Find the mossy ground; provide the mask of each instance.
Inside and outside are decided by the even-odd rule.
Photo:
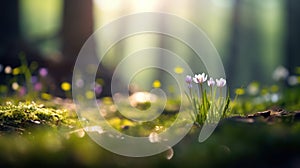
[[[70,126],[76,125],[76,120],[75,116],[71,115],[67,110],[63,109],[59,109],[46,107],[42,104],[37,104],[34,102],[25,102],[13,103],[9,101],[0,106],[0,130],[2,133],[15,131],[20,132],[24,131],[27,129],[31,129],[34,127],[40,126],[55,128],[72,127]]]
[[[262,123],[252,124],[228,121],[221,124],[209,139],[203,143],[198,143],[197,138],[199,133],[199,129],[194,127],[188,135],[178,144],[173,147],[174,155],[172,159],[168,160],[169,151],[154,156],[143,158],[133,158],[117,155],[102,148],[85,135],[75,133],[68,136],[63,132],[47,128],[36,129],[30,134],[23,135],[9,134],[4,136],[0,136],[0,165],[4,167],[12,166],[15,167],[30,167],[34,166],[45,167],[141,167],[242,167],[296,167],[299,165],[300,151],[300,123],[296,122],[288,125],[279,123],[273,124]]]
[[[40,101],[36,102],[17,101],[3,102],[0,108],[0,167],[30,167],[34,166],[45,167],[181,167],[183,166],[192,167],[297,167],[300,163],[300,122],[297,120],[289,120],[289,123],[284,120],[275,120],[275,122],[266,122],[263,117],[253,122],[240,122],[230,119],[222,120],[216,130],[208,140],[203,143],[198,143],[199,127],[194,126],[188,135],[179,143],[173,147],[171,151],[167,151],[155,156],[140,158],[132,158],[118,155],[110,152],[104,149],[91,140],[81,128],[76,115],[74,108],[69,100],[62,99],[44,102]],[[155,130],[167,128],[171,123],[166,120],[176,117],[176,109],[177,105],[173,103],[168,104],[169,111],[164,112],[160,118],[151,122],[146,124],[140,123],[136,123],[121,117],[116,112],[112,115],[107,117],[109,123],[117,129],[127,134],[140,135],[147,135],[151,130]],[[106,99],[101,109],[111,110],[115,111],[111,103]],[[170,156],[170,153],[175,155],[170,160],[166,159]],[[298,107],[297,103],[290,107],[294,109]]]

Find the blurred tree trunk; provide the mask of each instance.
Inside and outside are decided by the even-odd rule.
[[[2,64],[9,63],[9,60],[14,59],[12,58],[17,59],[18,52],[17,49],[18,45],[18,41],[20,41],[21,37],[20,33],[19,14],[19,1],[17,0],[12,0],[8,1],[1,1],[0,4],[0,13],[1,11],[0,18],[1,23],[0,30],[0,47],[1,45],[0,52],[0,59]]]
[[[20,20],[20,10],[22,7],[19,0],[12,0],[8,1],[0,1],[0,20],[1,24],[0,29],[0,64],[7,65],[14,67],[20,65],[20,60],[19,56],[21,53],[25,54],[26,58],[28,62],[37,61],[41,66],[45,66],[45,61],[42,57],[40,53],[35,46],[27,42],[23,37],[21,31],[22,26]]]
[[[300,40],[300,13],[300,1],[298,0],[288,0],[287,3],[287,23],[286,50],[286,63],[290,72],[293,73],[295,72],[295,68],[300,65],[300,46],[299,48]]]
[[[63,16],[62,31],[62,57],[56,58],[55,63],[50,63],[49,67],[53,77],[55,78],[57,83],[65,80],[70,81],[72,76],[72,73],[76,59],[81,48],[90,35],[93,33],[93,7],[92,0],[64,0]]]
[[[235,0],[234,3],[232,17],[232,27],[230,43],[229,50],[229,58],[228,56],[226,71],[227,69],[227,79],[229,84],[232,84],[236,78],[237,76],[236,71],[237,73],[237,66],[239,55],[239,46],[240,40],[239,42],[240,37],[241,17],[241,0]]]

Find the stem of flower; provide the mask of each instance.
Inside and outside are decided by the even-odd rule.
[[[218,107],[221,103],[222,95],[222,87],[220,87],[220,94],[218,100]]]
[[[202,83],[198,84],[200,85],[201,95],[202,99],[202,103],[205,107],[204,99],[203,88]]]
[[[211,98],[213,101],[213,91],[212,86],[210,86]]]
[[[200,84],[201,93],[202,99],[203,97],[203,86],[201,82]]]

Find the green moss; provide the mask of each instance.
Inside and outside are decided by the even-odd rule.
[[[52,127],[63,126],[67,126],[72,124],[76,121],[72,119],[68,116],[68,111],[66,110],[50,108],[46,108],[43,104],[37,104],[34,102],[20,102],[18,103],[6,102],[6,104],[0,106],[0,128],[3,129],[9,127],[25,128],[36,125],[44,125]]]

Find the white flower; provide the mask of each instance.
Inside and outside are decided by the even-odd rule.
[[[207,75],[204,73],[200,74],[195,74],[194,78],[193,79],[194,82],[197,83],[204,83],[207,79]]]
[[[294,86],[298,84],[299,82],[297,76],[292,76],[288,77],[288,83],[290,86]]]
[[[224,87],[226,84],[226,80],[222,78],[218,79],[216,79],[216,83],[217,87]]]
[[[214,79],[210,77],[210,78],[207,82],[208,86],[211,87],[209,86],[214,86],[215,84],[215,83]]]
[[[282,66],[278,66],[273,73],[273,79],[276,81],[282,80],[287,78],[289,74],[289,72],[286,68]]]

